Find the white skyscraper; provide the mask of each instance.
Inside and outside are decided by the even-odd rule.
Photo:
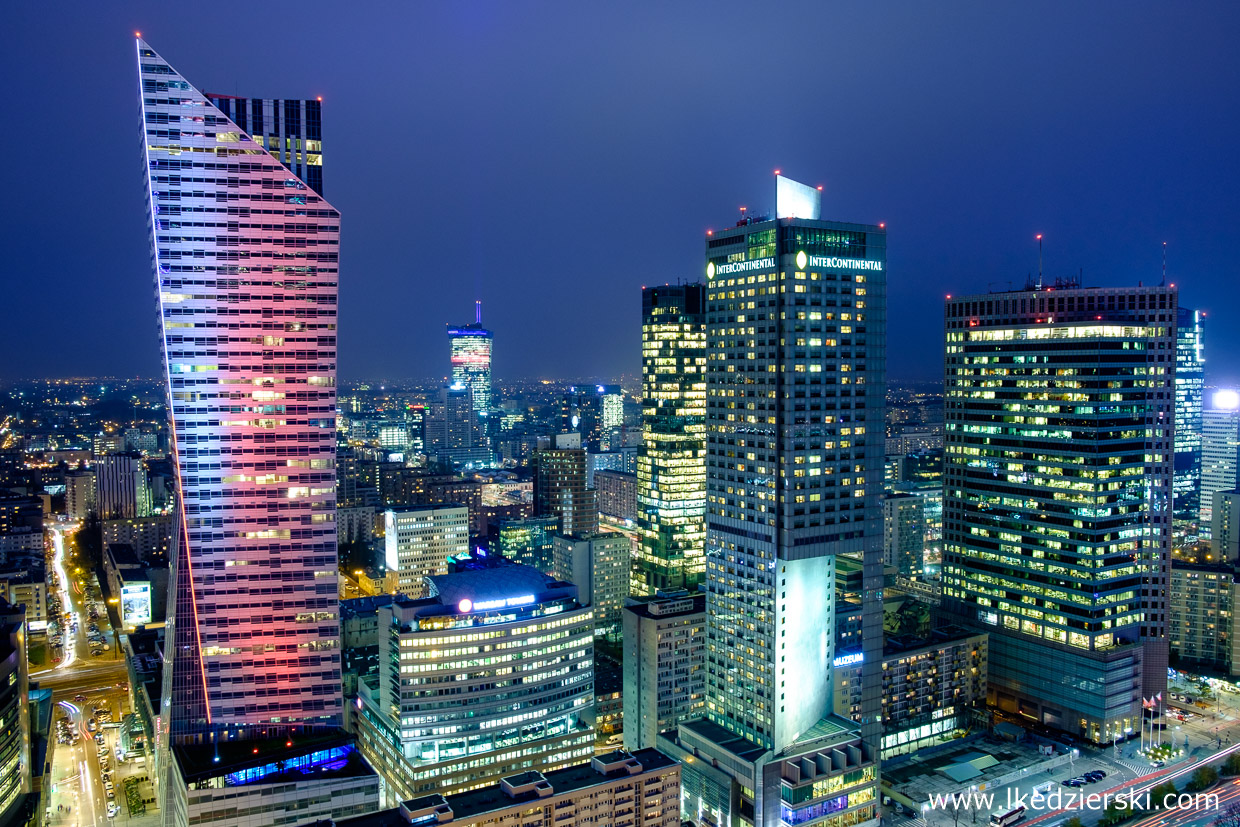
[[[1220,390],[1213,394],[1210,407],[1205,410],[1203,418],[1201,487],[1199,523],[1202,533],[1209,536],[1213,515],[1213,501],[1215,493],[1236,489],[1238,482],[1237,469],[1240,464],[1240,394],[1233,390]]]
[[[683,768],[683,818],[725,826],[750,821],[756,827],[797,824],[832,813],[850,824],[876,824],[879,691],[876,672],[862,673],[868,684],[858,723],[835,716],[832,692],[835,631],[834,574],[837,553],[860,554],[864,568],[863,657],[876,665],[881,659],[882,517],[885,362],[886,231],[880,226],[820,221],[817,190],[780,177],[777,215],[748,218],[705,239],[706,265],[706,716],[660,738],[660,750],[700,757]]]

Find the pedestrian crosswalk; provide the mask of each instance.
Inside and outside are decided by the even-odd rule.
[[[1151,766],[1148,762],[1135,759],[1115,758],[1110,758],[1112,762],[1123,766],[1139,776],[1148,774],[1155,771],[1155,768]]]

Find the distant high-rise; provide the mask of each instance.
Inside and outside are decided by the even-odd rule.
[[[481,326],[481,302],[476,302],[476,317],[474,323],[464,325],[448,326],[450,348],[451,375],[453,384],[469,387],[472,393],[473,410],[479,415],[486,415],[490,410],[492,402],[492,380],[491,371],[493,340],[493,333]]]
[[[909,493],[894,493],[886,496],[883,501],[884,529],[884,565],[896,568],[900,575],[911,578],[923,577],[925,542],[925,519],[924,500],[919,496]]]
[[[456,383],[440,390],[438,396],[431,404],[424,424],[426,453],[446,465],[479,468],[493,466],[493,456],[480,423],[473,400],[470,385]]]
[[[614,385],[596,385],[592,386],[571,386],[561,399],[561,431],[565,433],[579,433],[585,446],[592,451],[609,450],[620,446],[611,444],[623,424],[623,393],[621,387]]]
[[[832,588],[836,554],[853,553],[864,560],[863,659],[878,665],[882,647],[882,490],[886,355],[886,232],[882,227],[820,220],[820,192],[779,176],[776,217],[750,217],[705,237],[707,338],[706,385],[706,716],[659,738],[660,749],[696,759],[683,765],[683,817],[702,823],[761,827],[808,822],[830,812],[844,824],[865,824],[877,819],[877,766],[881,692],[876,671],[869,671],[858,723],[834,715],[835,604]]]
[[[149,492],[145,467],[141,454],[134,452],[109,453],[97,459],[94,468],[96,510],[102,519],[130,518],[149,515]]]
[[[534,481],[534,516],[554,516],[559,518],[561,532],[567,535],[591,535],[597,533],[599,523],[595,492],[586,486],[586,452],[579,448],[557,448],[538,451],[533,457]]]
[[[1202,428],[1204,385],[1204,358],[1203,351],[1204,317],[1200,311],[1182,307],[1177,312],[1176,368],[1175,381],[1175,420],[1174,515],[1176,519],[1194,520],[1199,514],[1202,458]]]
[[[989,692],[992,704],[1003,710],[1102,744],[1140,726],[1140,698],[1161,692],[1167,677],[1167,577],[1171,500],[1177,293],[1168,287],[1082,289],[1071,283],[1039,289],[948,298],[946,305],[946,404],[942,581],[945,608],[991,632]]]
[[[265,820],[290,824],[368,811],[377,802],[377,777],[351,756],[356,750],[343,733],[335,512],[335,387],[339,214],[309,182],[321,162],[317,101],[284,102],[207,98],[139,38],[137,51],[150,229],[170,418],[170,439],[179,496],[171,564],[161,745],[168,750],[167,824],[235,822],[235,814],[262,805]],[[260,780],[295,768],[305,773],[274,795]],[[244,128],[219,107],[251,115]]]
[[[642,296],[642,443],[637,460],[637,519],[641,542],[633,573],[633,591],[649,596],[661,590],[699,587],[704,577],[705,512],[706,500],[706,287],[702,284],[644,288]]]
[[[1200,531],[1209,537],[1213,516],[1213,500],[1218,492],[1234,490],[1240,485],[1240,478],[1237,473],[1240,468],[1240,396],[1234,390],[1220,390],[1213,394],[1210,406],[1203,413],[1202,464],[1200,494]]]

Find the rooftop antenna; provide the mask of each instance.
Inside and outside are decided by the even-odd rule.
[[[1163,241],[1163,246],[1162,279],[1160,286],[1166,286],[1167,268],[1167,242]]]
[[[1042,257],[1042,243],[1043,235],[1039,233],[1035,236],[1038,242],[1039,250],[1038,270],[1037,289],[1041,290],[1043,286]]]
[[[481,301],[477,299],[475,303],[476,315],[476,323],[481,325]]]

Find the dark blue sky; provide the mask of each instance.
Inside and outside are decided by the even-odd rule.
[[[5,4],[0,58],[5,84],[3,243],[4,301],[0,309],[0,377],[157,373],[155,311],[143,210],[133,30],[205,91],[269,97],[324,97],[325,195],[343,214],[340,365],[342,377],[421,377],[446,372],[445,322],[469,321],[476,295],[495,334],[497,375],[582,377],[637,371],[641,285],[701,277],[704,231],[733,223],[739,206],[773,207],[773,169],[825,188],[824,218],[886,223],[889,231],[889,374],[896,379],[940,376],[943,296],[1019,284],[1036,266],[1035,232],[1045,233],[1047,276],[1084,273],[1087,285],[1157,283],[1164,239],[1182,303],[1209,310],[1207,382],[1240,382],[1240,153],[1240,63],[1233,48],[1240,12],[1236,3],[836,3],[803,3],[149,3]]]

